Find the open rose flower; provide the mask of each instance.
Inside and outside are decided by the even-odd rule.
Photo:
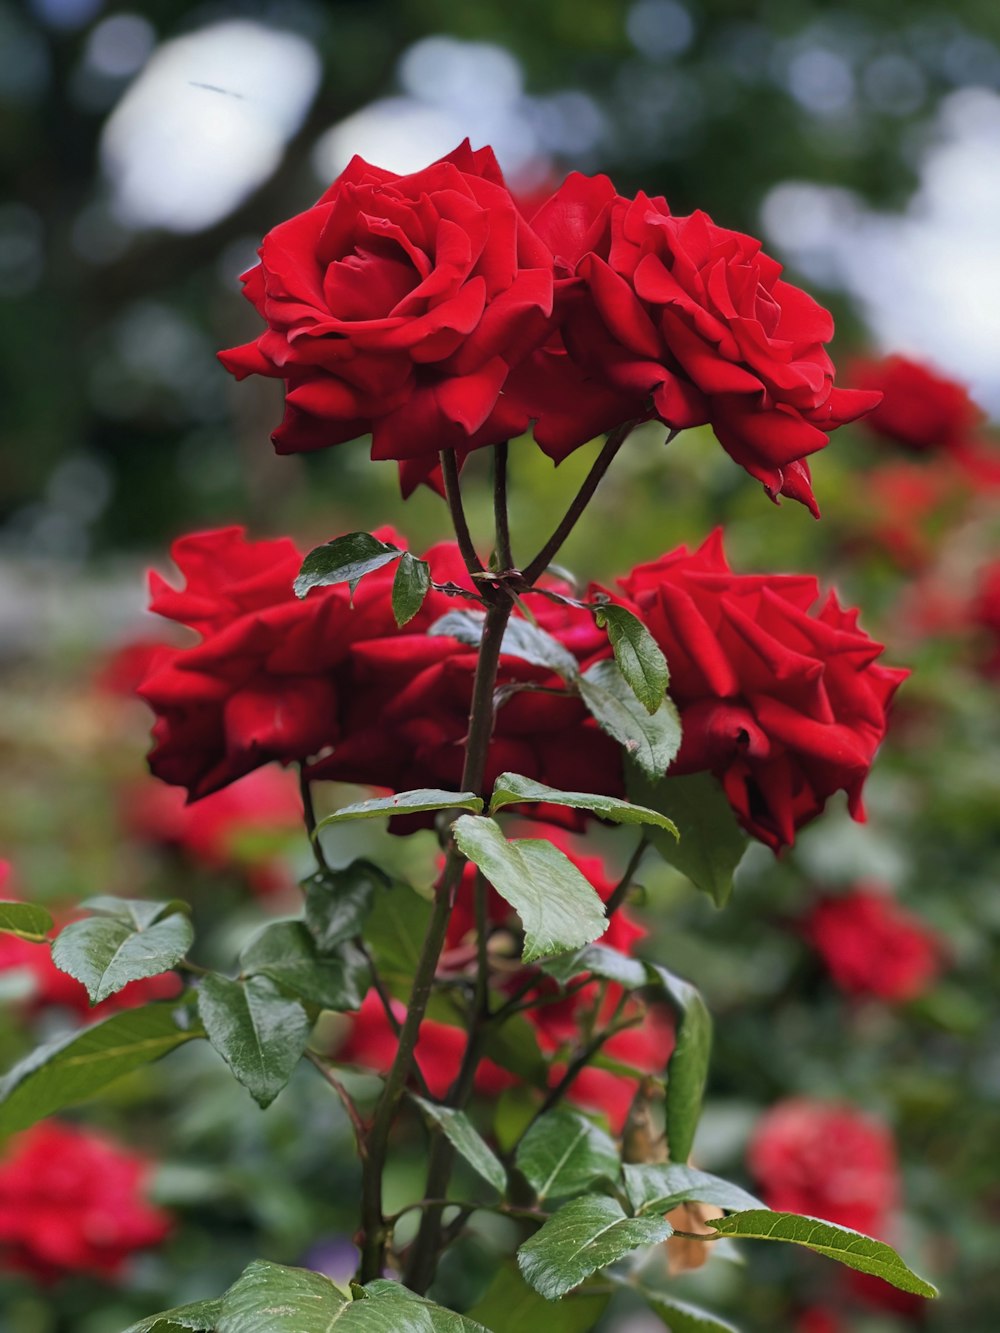
[[[845,790],[852,816],[863,820],[862,787],[886,730],[888,704],[907,672],[877,664],[882,647],[857,627],[857,611],[842,609],[833,592],[816,607],[820,592],[816,578],[803,575],[738,575],[728,568],[718,530],[693,554],[684,547],[636,569],[621,582],[671,664],[671,694],[681,713],[683,741],[671,775],[708,770],[717,775],[736,814],[747,831],[776,850],[794,842],[796,830],[819,813],[836,790]]]
[[[260,263],[244,275],[245,294],[269,327],[254,342],[219,353],[223,365],[239,378],[256,373],[286,381],[286,416],[272,438],[280,453],[320,449],[372,432],[372,458],[420,461],[415,476],[436,465],[438,450],[494,444],[524,431],[529,417],[503,393],[511,368],[544,337],[552,310],[551,256],[520,215],[490,149],[472,151],[467,141],[443,159],[420,171],[401,176],[355,158],[313,207],[274,228],[262,242]]]
[[[943,951],[940,940],[917,918],[902,908],[879,885],[859,884],[847,893],[822,899],[814,906],[803,923],[803,933],[822,958],[834,982],[844,993],[893,1001],[909,1001],[926,992],[940,971]]]
[[[775,497],[781,493],[816,509],[806,457],[827,445],[829,431],[864,414],[880,400],[877,391],[835,389],[833,365],[824,347],[833,335],[833,318],[805,292],[781,279],[782,269],[753,238],[717,225],[703,212],[675,218],[662,198],[621,199],[606,178],[574,175],[532,219],[532,224],[556,256],[558,333],[524,367],[514,384],[538,419],[536,437],[557,459],[617,420],[653,415],[676,430],[709,423],[726,451]]]
[[[852,368],[852,383],[860,390],[881,390],[882,400],[866,417],[865,427],[885,439],[915,453],[956,449],[971,439],[983,420],[983,413],[972,400],[965,386],[922,363],[899,354],[879,360],[859,360]]]
[[[186,788],[192,800],[216,791],[271,760],[287,764],[315,755],[339,739],[339,677],[352,645],[362,638],[386,635],[396,629],[391,607],[392,568],[365,577],[352,599],[345,584],[314,590],[301,601],[291,587],[304,558],[290,540],[250,542],[239,527],[185,536],[173,544],[172,554],[187,583],[177,590],[156,574],[151,575],[152,609],[201,633],[201,642],[192,647],[164,650],[137,691],[157,714],[150,765],[157,778]],[[431,596],[415,624],[423,626],[442,611],[444,599]],[[383,529],[382,537],[401,545],[398,535]]]
[[[0,1162],[0,1265],[48,1282],[69,1274],[87,1274],[107,1279],[118,1277],[130,1254],[161,1242],[170,1230],[170,1217],[143,1196],[152,1165],[98,1133],[55,1121],[40,1123],[10,1141]]]
[[[786,1099],[771,1108],[757,1124],[749,1147],[748,1162],[769,1208],[815,1217],[877,1237],[885,1236],[899,1199],[900,1186],[894,1141],[888,1127],[847,1105],[802,1097]]]

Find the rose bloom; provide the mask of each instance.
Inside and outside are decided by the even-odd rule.
[[[129,1256],[136,1250],[161,1243],[170,1229],[170,1217],[143,1196],[151,1164],[99,1134],[53,1120],[39,1124],[10,1140],[0,1161],[0,1265],[30,1274],[46,1282],[75,1272],[108,1279],[119,1276]]]
[[[860,360],[852,366],[852,382],[859,390],[881,390],[882,400],[867,416],[865,425],[874,433],[910,451],[919,453],[941,449],[952,449],[967,442],[982,422],[983,414],[970,397],[964,385],[941,374],[922,363],[900,355],[895,355],[879,360]]]
[[[988,675],[1000,677],[1000,559],[987,564],[979,573],[977,589],[969,609],[969,617],[973,625],[983,631],[985,647],[982,663],[983,669]]]
[[[222,364],[238,378],[257,373],[286,381],[286,416],[272,438],[280,453],[319,449],[372,432],[372,458],[423,461],[432,469],[441,449],[487,446],[520,434],[528,424],[528,414],[503,393],[511,368],[543,338],[550,322],[553,278],[550,254],[519,213],[490,148],[473,151],[467,142],[424,170],[401,176],[355,158],[314,206],[269,232],[260,250],[261,262],[244,275],[245,294],[269,327],[254,342],[219,353]]]
[[[176,589],[155,573],[151,575],[151,609],[200,633],[202,641],[193,647],[165,650],[137,691],[157,713],[150,767],[160,780],[187,788],[191,800],[208,795],[273,760],[285,764],[307,759],[339,740],[339,676],[356,641],[396,631],[391,606],[392,566],[367,575],[351,598],[347,584],[315,589],[302,601],[292,591],[303,557],[290,540],[251,541],[236,527],[185,536],[174,543],[171,552],[187,583]],[[448,599],[432,593],[411,625],[420,630],[445,610]],[[401,546],[397,533],[383,528],[376,535]]]
[[[832,316],[803,291],[781,279],[782,266],[763,252],[758,240],[718,225],[703,211],[675,218],[663,198],[621,198],[607,178],[573,175],[532,218],[532,225],[554,254],[558,332],[514,377],[510,393],[522,396],[537,421],[536,440],[558,459],[600,431],[629,418],[656,417],[675,430],[709,423],[726,451],[775,497],[782,493],[817,510],[805,457],[825,447],[831,430],[862,415],[880,400],[877,392],[834,389],[834,367],[824,347],[834,334]]]
[[[899,459],[871,470],[866,476],[863,495],[853,502],[853,521],[859,525],[865,544],[874,546],[905,571],[918,571],[928,566],[937,553],[943,536],[961,517],[972,494],[970,479],[950,456],[929,460]]]
[[[942,943],[919,919],[903,909],[879,886],[862,882],[847,893],[822,899],[815,905],[803,923],[803,932],[822,959],[836,985],[848,995],[894,1001],[912,1000],[924,993],[938,976],[942,959]]]
[[[670,692],[681,713],[683,743],[669,774],[678,775],[707,770],[715,774],[744,829],[776,850],[794,843],[796,830],[816,816],[836,790],[846,790],[851,815],[863,820],[862,787],[886,730],[889,701],[908,672],[877,664],[882,647],[857,627],[857,611],[843,609],[832,592],[816,607],[820,591],[816,578],[805,575],[738,575],[728,569],[719,529],[695,553],[682,547],[649,564],[639,566],[620,582],[671,664]]]
[[[783,1100],[767,1111],[757,1124],[748,1151],[749,1168],[760,1185],[763,1198],[770,1208],[817,1218],[879,1238],[885,1234],[900,1195],[895,1145],[887,1127],[847,1105],[799,1097]]]
[[[131,982],[97,1006],[91,1006],[86,989],[78,980],[55,967],[48,945],[25,940],[13,935],[0,933],[0,976],[18,973],[29,981],[29,990],[23,1001],[31,1012],[53,1007],[70,1010],[80,1018],[98,1019],[120,1010],[139,1006],[161,999],[172,999],[180,993],[182,986],[181,978],[173,972]],[[0,900],[21,901],[8,890],[9,863],[0,861]],[[55,931],[61,928],[57,920]]]

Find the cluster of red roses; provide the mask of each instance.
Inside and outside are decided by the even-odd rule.
[[[477,650],[447,633],[427,633],[454,602],[447,593],[433,589],[416,617],[400,631],[391,610],[391,571],[379,570],[363,579],[352,598],[344,586],[314,590],[302,601],[291,590],[301,558],[290,540],[249,542],[238,528],[182,537],[172,549],[187,585],[177,590],[153,574],[153,609],[200,632],[201,642],[189,648],[163,648],[138,690],[157,713],[151,762],[154,774],[200,798],[270,761],[304,764],[310,776],[400,790],[428,787],[458,787]],[[751,834],[778,850],[842,788],[860,818],[862,785],[885,732],[887,705],[906,672],[878,664],[881,647],[857,627],[857,612],[842,609],[833,594],[818,604],[819,584],[812,576],[738,575],[728,568],[717,532],[694,553],[681,548],[625,576],[620,599],[642,617],[672,665],[671,694],[681,714],[684,740],[670,775],[707,771],[718,777],[739,820]],[[557,788],[623,795],[622,753],[588,715],[578,695],[553,671],[504,651],[498,678],[498,704],[486,780],[513,770]],[[539,625],[564,645],[584,668],[611,650],[586,609],[529,594]],[[445,543],[426,553],[435,583],[471,587],[455,546]]]
[[[537,444],[556,462],[598,434],[631,421],[657,419],[673,430],[710,423],[724,449],[767,489],[815,506],[806,457],[828,444],[828,432],[865,412],[879,400],[878,391],[837,389],[825,345],[833,335],[832,317],[807,294],[781,279],[781,268],[751,237],[718,226],[703,212],[675,218],[662,198],[619,196],[609,178],[573,174],[528,218],[521,213],[489,148],[473,151],[467,141],[440,161],[410,175],[397,175],[355,158],[312,208],[273,229],[262,242],[261,262],[244,275],[245,293],[269,327],[255,341],[219,354],[224,365],[239,378],[256,373],[285,381],[286,416],[273,437],[279,452],[312,451],[372,433],[374,458],[399,460],[404,493],[433,476],[442,448],[465,453],[521,435],[533,421]]]

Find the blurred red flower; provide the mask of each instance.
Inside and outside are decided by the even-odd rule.
[[[851,368],[851,382],[859,390],[882,390],[882,400],[865,418],[867,428],[885,439],[913,452],[949,449],[965,444],[981,424],[984,414],[972,400],[965,386],[923,363],[901,355],[893,355],[882,359],[857,360]]]

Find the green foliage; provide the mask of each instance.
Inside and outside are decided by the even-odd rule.
[[[373,798],[345,806],[325,817],[319,824],[317,830],[336,823],[351,820],[385,817],[401,813],[412,813],[450,809],[463,809],[477,812],[483,810],[483,800],[471,792],[459,793],[438,789],[420,789],[397,793],[388,797]]]
[[[194,940],[194,932],[185,905],[177,902],[158,903],[102,897],[93,899],[83,905],[100,914],[70,924],[63,929],[52,945],[52,959],[56,966],[79,981],[86,987],[91,1003],[96,1004],[111,996],[133,981],[158,975],[171,969],[185,956]]]
[[[393,995],[405,1000],[409,995],[420,952],[420,944],[426,932],[432,909],[431,902],[419,895],[410,885],[394,881],[385,891],[376,891],[375,902],[365,926],[365,943],[374,956],[379,975]]]
[[[236,1079],[243,1084],[262,1108],[266,1108],[286,1085],[307,1044],[312,1024],[303,1006],[296,1000],[284,997],[274,982],[263,975],[237,981],[211,973],[198,986],[198,1009],[208,1040],[229,1066]]]
[[[681,740],[681,724],[676,708],[668,698],[663,698],[655,712],[650,714],[640,702],[615,661],[603,660],[594,664],[578,678],[578,687],[583,701],[601,728],[623,746],[627,755],[648,776],[661,777],[677,754]]]
[[[525,932],[523,959],[527,963],[546,955],[574,949],[597,938],[607,927],[603,904],[589,882],[566,855],[549,842],[539,839],[507,840],[495,820],[482,816],[462,815],[456,821],[452,829],[460,851],[479,867],[498,893],[519,913]]]
[[[156,1060],[190,1040],[206,1035],[198,1024],[181,1025],[177,1004],[153,1004],[125,1011],[37,1048],[0,1081],[0,1137],[19,1130],[64,1108],[78,1104],[123,1075]]]
[[[34,904],[3,900],[0,904],[0,932],[14,935],[30,942],[40,943],[45,942],[54,925],[52,917],[43,907]]]
[[[360,934],[373,903],[376,889],[388,887],[389,880],[382,870],[366,861],[358,860],[342,870],[327,869],[319,870],[301,882],[305,898],[305,922],[320,952],[325,954]]]
[[[391,596],[393,613],[397,626],[401,627],[408,623],[419,611],[431,586],[430,568],[426,561],[420,559],[405,551],[400,560],[394,579]]]
[[[367,532],[354,532],[337,538],[313,550],[305,557],[300,572],[293,585],[296,596],[303,599],[314,587],[326,587],[346,582],[352,595],[364,576],[400,558],[403,553],[401,549],[381,541]]]
[[[761,1202],[741,1187],[714,1175],[700,1171],[680,1163],[665,1164],[625,1164],[623,1170],[627,1197],[636,1213],[656,1212],[663,1213],[684,1202],[697,1201],[735,1211],[765,1208]]]
[[[646,1299],[652,1312],[662,1319],[671,1333],[740,1333],[734,1325],[714,1314],[664,1293],[649,1291],[640,1286],[636,1287]]]
[[[503,1164],[475,1128],[468,1116],[460,1110],[437,1104],[411,1093],[413,1102],[420,1107],[427,1119],[441,1130],[462,1158],[501,1195],[506,1191],[507,1175]]]
[[[328,1010],[341,1011],[357,1010],[360,1006],[369,980],[369,965],[362,952],[348,942],[331,951],[320,953],[306,925],[300,921],[282,921],[267,926],[249,943],[240,956],[241,970],[244,976],[261,976],[269,978],[285,993]]]
[[[708,1073],[712,1041],[712,1019],[698,990],[659,965],[648,963],[649,972],[660,984],[671,1001],[679,1017],[675,1047],[668,1062],[666,1099],[667,1139],[670,1156],[674,1162],[684,1164],[690,1155],[699,1119]]]
[[[654,831],[651,840],[664,859],[683,873],[696,887],[710,896],[717,906],[723,907],[731,895],[734,874],[749,843],[749,838],[740,827],[722,790],[715,778],[706,773],[664,778],[629,766],[627,773],[627,786],[630,797],[670,816],[679,830],[679,839],[668,838]]]
[[[677,837],[677,830],[672,821],[658,811],[611,797],[587,793],[561,791],[517,774],[505,773],[497,777],[490,803],[490,814],[510,804],[524,802],[544,802],[590,811],[602,818],[617,824],[638,825],[654,825]]]
[[[608,946],[597,944],[591,944],[572,954],[566,954],[544,961],[543,966],[545,971],[563,984],[586,971],[599,978],[613,981],[631,991],[648,985],[649,979],[645,965],[640,961]]]
[[[671,1225],[659,1217],[628,1218],[615,1198],[592,1195],[577,1198],[564,1205],[518,1251],[518,1264],[526,1281],[549,1300],[557,1300],[598,1270],[623,1258],[638,1248],[650,1246],[666,1240],[672,1233]]]
[[[610,1297],[607,1293],[588,1293],[586,1287],[553,1304],[526,1284],[515,1266],[511,1264],[500,1267],[482,1299],[469,1312],[471,1318],[481,1321],[493,1333],[533,1333],[537,1330],[547,1333],[591,1333],[609,1303]]]
[[[124,1333],[187,1333],[190,1329],[196,1333],[214,1333],[224,1305],[221,1299],[213,1299],[193,1303],[154,1315],[130,1326]]]
[[[540,1116],[530,1127],[518,1146],[515,1160],[518,1168],[532,1187],[539,1202],[552,1198],[566,1198],[587,1190],[598,1181],[616,1182],[620,1174],[619,1151],[614,1140],[583,1114],[562,1107]]]
[[[502,642],[502,652],[553,672],[568,682],[574,682],[578,675],[578,667],[575,657],[556,638],[524,618],[511,618],[506,626]],[[451,611],[437,620],[427,632],[432,635],[448,635],[469,646],[478,646],[482,638],[485,616],[482,612],[466,610]]]
[[[722,1235],[742,1238],[788,1242],[803,1246],[861,1272],[879,1277],[904,1291],[924,1297],[935,1297],[938,1293],[935,1287],[911,1271],[889,1245],[850,1229],[817,1219],[765,1209],[734,1213],[722,1219],[710,1219],[706,1223]]]
[[[606,629],[619,670],[649,714],[654,714],[662,703],[669,681],[669,671],[666,659],[644,624],[625,607],[609,602],[595,609],[595,618],[598,626]]]

